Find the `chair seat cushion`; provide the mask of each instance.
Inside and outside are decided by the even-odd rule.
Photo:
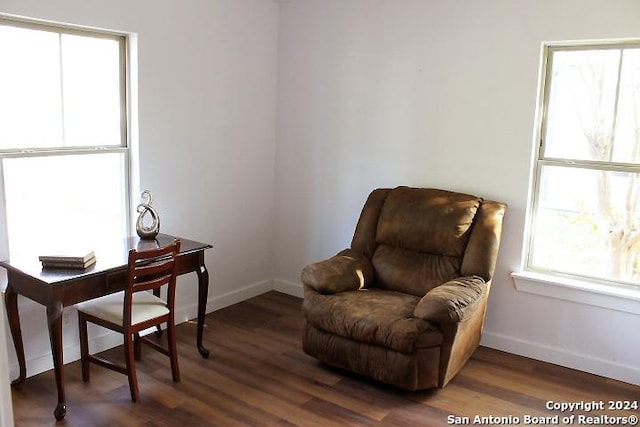
[[[77,305],[77,309],[82,312],[120,326],[123,326],[124,295],[124,290],[113,294],[83,302]],[[131,324],[134,325],[158,317],[168,314],[169,310],[166,305],[166,302],[149,292],[136,292],[133,295]]]
[[[441,331],[434,325],[426,320],[413,317],[413,311],[421,298],[415,296],[387,290],[374,288],[344,292],[333,295],[323,295],[309,289],[305,293],[303,312],[308,322],[318,329],[356,341],[372,344],[410,354],[417,349],[440,345],[443,339]]]

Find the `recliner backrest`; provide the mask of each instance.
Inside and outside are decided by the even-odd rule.
[[[491,277],[497,253],[491,258],[491,244],[486,239],[499,241],[500,230],[495,230],[496,225],[501,225],[504,205],[493,202],[484,202],[481,198],[471,195],[435,189],[400,187],[392,189],[378,189],[371,193],[364,206],[352,241],[352,248],[366,255],[371,259],[376,277],[375,286],[418,296],[422,296],[432,288],[461,275],[480,275],[488,281]],[[473,232],[480,216],[482,222],[478,232]],[[473,257],[466,253],[473,248]],[[499,223],[493,218],[499,215]]]

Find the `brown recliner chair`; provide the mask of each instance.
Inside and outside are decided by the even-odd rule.
[[[305,352],[323,362],[409,390],[444,387],[463,366],[479,344],[492,277],[497,257],[505,205],[470,195],[434,189],[400,187],[393,189],[377,189],[370,194],[362,210],[350,248],[342,251],[332,258],[306,266],[301,274],[304,287],[303,313],[305,320],[302,343]]]

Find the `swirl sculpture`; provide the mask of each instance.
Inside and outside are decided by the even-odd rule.
[[[136,229],[137,233],[141,239],[155,239],[155,238],[159,232],[160,223],[157,211],[151,206],[152,202],[152,196],[150,190],[144,190],[141,194],[141,202],[137,207],[137,211],[139,214],[136,224]],[[150,213],[152,221],[150,225],[144,225],[144,216]]]

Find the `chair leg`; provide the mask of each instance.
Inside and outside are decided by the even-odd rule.
[[[88,358],[89,354],[88,345],[87,320],[80,311],[78,314],[79,325],[80,343],[81,356],[82,378],[83,382],[90,382],[90,364]]]
[[[172,373],[173,381],[176,382],[180,382],[180,376],[177,351],[176,340],[175,326],[173,322],[169,321],[167,325],[167,331],[168,345],[169,355]]]
[[[125,333],[124,340],[124,345],[126,366],[129,383],[130,388],[131,398],[133,402],[137,402],[139,399],[139,395],[137,378],[135,362],[134,351],[133,335],[130,333]]]
[[[140,361],[142,357],[142,350],[141,339],[140,334],[136,332],[134,336],[134,353],[135,359],[136,361]]]

